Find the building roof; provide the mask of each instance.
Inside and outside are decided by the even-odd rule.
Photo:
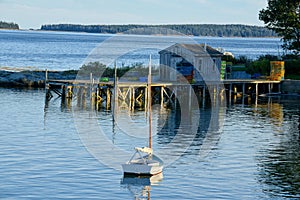
[[[183,48],[188,50],[194,54],[195,56],[199,56],[203,55],[208,54],[211,56],[222,56],[223,54],[217,50],[205,44],[189,44],[177,43],[173,45],[159,52],[159,53],[168,52],[176,53],[176,50],[173,49],[179,48]]]

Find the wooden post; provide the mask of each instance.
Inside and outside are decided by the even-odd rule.
[[[161,92],[161,107],[163,107],[164,99],[164,88],[162,85],[160,90]]]
[[[131,105],[132,107],[132,92],[131,87],[128,88],[129,96],[129,106],[128,107],[130,111],[132,109]],[[126,94],[126,96],[127,96],[127,95]]]
[[[111,106],[111,92],[109,87],[107,87],[106,98],[106,109],[108,110]]]
[[[48,69],[46,69],[45,72],[45,89],[48,83]]]
[[[229,90],[229,103],[231,106],[232,94],[232,83],[230,83]]]
[[[53,96],[50,91],[50,85],[48,83],[48,71],[46,68],[45,73],[45,87],[46,101],[49,101]]]
[[[234,86],[234,93],[237,94],[237,86]]]
[[[132,89],[132,100],[131,107],[132,105],[132,110],[134,110],[135,106],[135,88],[134,87],[130,88]]]
[[[66,97],[66,86],[64,85],[61,86],[62,90],[61,88],[62,92],[62,94],[61,97],[63,101]]]
[[[242,93],[243,92],[242,96],[245,96],[245,83],[242,84],[242,91],[243,89]]]
[[[81,97],[81,103],[82,105],[80,106],[85,107],[86,105],[87,91],[87,88],[86,87],[82,87],[82,93],[80,99]]]
[[[149,114],[148,112],[149,120],[149,148],[152,149],[152,96],[151,91],[152,93],[151,88],[152,82],[151,78],[152,80],[151,69],[152,65],[151,60],[151,54],[150,57],[149,68],[148,81],[148,85],[147,83],[148,87],[148,110]]]
[[[257,97],[259,93],[258,90],[258,83],[256,83],[255,87],[256,97]]]
[[[188,99],[189,103],[189,111],[191,111],[191,107],[192,101],[191,97],[192,95],[192,86],[190,85],[188,85],[189,89],[189,96],[188,94],[189,101]]]
[[[93,84],[94,86],[93,81],[93,75],[94,74],[90,73],[90,102],[92,100],[93,94]]]
[[[115,125],[115,122],[117,118],[117,114],[118,98],[118,85],[117,87],[118,83],[117,70],[116,62],[114,62],[114,97],[113,112],[113,125]]]
[[[145,97],[144,101],[146,102],[144,102],[145,108],[145,112],[147,112],[148,104],[148,88],[146,85],[145,90]]]
[[[82,88],[80,86],[76,86],[78,87],[77,92],[77,106],[80,106],[81,104],[82,97],[81,99]]]
[[[66,97],[70,99],[73,97],[73,90],[72,92],[73,88],[72,86],[67,86],[67,93]]]

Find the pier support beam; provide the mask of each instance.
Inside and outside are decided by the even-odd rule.
[[[46,95],[46,100],[49,101],[53,96],[51,93],[50,89],[50,85],[48,83],[45,85]]]
[[[255,88],[256,98],[259,94],[258,87],[258,83],[255,84]]]
[[[62,90],[61,94],[61,98],[64,99],[66,98],[66,86],[64,85],[61,86],[61,92]]]
[[[70,100],[73,96],[73,87],[71,86],[67,86],[67,89],[66,98],[70,98]]]
[[[106,94],[106,108],[107,110],[111,108],[111,94],[112,94],[109,87],[107,87]]]
[[[191,85],[187,86],[189,87],[189,94],[188,98],[189,104],[189,112],[191,110],[192,104],[192,97],[191,99],[192,93],[192,86]]]
[[[161,104],[160,102],[161,106],[162,107],[163,107],[164,99],[164,87],[162,86],[160,90],[160,98]]]
[[[229,104],[231,104],[232,96],[232,83],[230,83],[229,88]]]
[[[242,86],[242,95],[245,96],[245,83],[243,83]]]

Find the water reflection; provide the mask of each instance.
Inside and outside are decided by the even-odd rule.
[[[156,185],[160,183],[158,182],[161,182],[163,178],[163,174],[161,173],[154,176],[148,177],[150,176],[124,176],[121,181],[121,185],[128,189],[128,190],[131,194],[135,200],[150,199],[151,199],[151,185]]]
[[[259,171],[260,178],[260,182],[267,185],[264,189],[264,191],[272,195],[276,196],[278,195],[287,197],[291,196],[296,197],[300,197],[300,157],[299,153],[300,151],[300,147],[298,137],[294,137],[292,136],[289,141],[282,142],[276,146],[268,147],[265,151],[263,156],[259,158],[259,165],[260,173]]]
[[[161,129],[157,134],[158,136],[157,141],[161,146],[165,146],[171,143],[177,142],[173,139],[178,135],[184,135],[182,139],[178,144],[174,144],[176,147],[176,152],[181,148],[184,148],[183,144],[188,141],[192,141],[189,146],[189,148],[185,150],[184,154],[189,155],[200,155],[205,156],[210,150],[216,146],[220,138],[222,130],[224,119],[226,112],[226,107],[219,104],[211,105],[209,107],[200,108],[195,112],[191,112],[187,115],[180,113],[183,112],[179,109],[166,110],[163,114],[158,116],[157,125]],[[174,151],[173,150],[172,154],[176,153]]]
[[[61,101],[61,110],[62,112],[67,111],[71,111],[72,105],[72,99],[70,98],[62,98]]]
[[[284,115],[283,110],[283,106],[278,101],[274,101],[270,98],[269,98],[267,103],[262,103],[258,105],[255,105],[254,113],[261,115],[261,116],[269,118],[271,123],[276,126],[279,127],[281,127],[283,123],[284,119],[283,117]]]
[[[279,103],[273,103],[269,101],[266,108],[267,114],[274,126],[283,126],[281,133],[275,132],[269,144],[269,145],[263,147],[258,156],[259,181],[263,187],[263,191],[272,197],[300,198],[300,142],[299,138],[300,128],[300,114],[299,107],[290,108],[284,101]]]

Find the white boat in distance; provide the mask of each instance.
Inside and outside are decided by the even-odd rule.
[[[122,168],[125,176],[126,175],[147,176],[158,175],[156,174],[162,173],[163,169],[163,161],[153,154],[152,143],[152,109],[151,88],[151,55],[150,57],[149,67],[148,82],[148,106],[149,134],[149,147],[135,147],[135,152],[129,161],[124,164],[122,164]]]

